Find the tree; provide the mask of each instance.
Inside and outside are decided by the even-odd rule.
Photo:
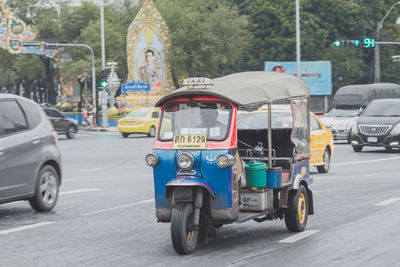
[[[203,76],[213,78],[234,72],[239,70],[250,44],[251,35],[247,28],[247,17],[239,15],[238,10],[229,6],[227,2],[222,0],[217,1],[197,0],[190,1],[174,0],[158,0],[156,5],[171,31],[172,45],[172,51],[171,62],[174,80],[177,82],[183,78],[191,76]]]

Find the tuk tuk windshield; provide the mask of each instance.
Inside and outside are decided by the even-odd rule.
[[[230,124],[232,109],[228,103],[224,102],[211,102],[207,101],[201,102],[194,101],[190,102],[169,103],[163,108],[159,134],[159,140],[164,141],[172,140],[174,135],[180,134],[201,135],[207,135],[207,140],[221,141],[227,138]]]

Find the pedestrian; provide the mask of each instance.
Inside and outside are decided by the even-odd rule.
[[[84,125],[84,127],[88,126],[90,124],[88,120],[88,113],[86,109],[84,107],[82,110],[82,122]]]
[[[93,113],[94,114],[93,110],[94,108],[92,104],[90,103],[88,103],[88,108],[87,113],[88,117],[87,119],[89,123],[89,127],[91,127],[92,128],[94,124],[93,123],[93,115],[94,117]]]

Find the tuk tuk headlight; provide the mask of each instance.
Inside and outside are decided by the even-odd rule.
[[[152,153],[148,154],[145,158],[146,163],[151,167],[155,167],[158,163],[158,156],[156,154]]]
[[[190,170],[193,166],[194,162],[194,158],[193,155],[187,152],[183,152],[178,156],[177,161],[178,166],[183,170]]]
[[[232,167],[235,163],[236,162],[235,157],[229,154],[223,154],[219,156],[218,155],[217,161],[217,165],[221,168],[225,168]]]

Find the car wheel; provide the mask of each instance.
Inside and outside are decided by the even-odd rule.
[[[129,136],[129,133],[122,133],[122,135],[125,139],[126,138]]]
[[[392,148],[390,147],[385,147],[385,150],[388,151],[392,151]]]
[[[152,126],[151,127],[148,134],[149,137],[155,137],[155,128],[156,127]]]
[[[193,203],[178,203],[173,209],[172,213],[171,228],[171,237],[174,249],[177,253],[181,255],[188,254],[195,250],[197,244],[199,231],[195,229],[194,224],[194,220]]]
[[[72,139],[75,138],[77,131],[76,127],[75,127],[71,125],[70,125],[67,130],[67,131],[66,135],[68,139]]]
[[[38,176],[35,191],[35,195],[29,201],[32,208],[38,211],[50,211],[56,204],[58,198],[59,186],[59,179],[58,175],[56,171],[53,167],[49,165],[44,165],[41,169]]]
[[[306,226],[308,218],[308,196],[306,188],[301,184],[297,190],[292,190],[289,192],[288,207],[285,211],[285,223],[288,230],[292,232],[300,232],[304,230]]]
[[[330,163],[330,153],[328,148],[326,148],[323,155],[323,159],[324,165],[320,166],[317,166],[317,169],[319,173],[327,173],[329,171]]]
[[[363,146],[353,146],[354,153],[355,152],[361,152],[363,148]]]

